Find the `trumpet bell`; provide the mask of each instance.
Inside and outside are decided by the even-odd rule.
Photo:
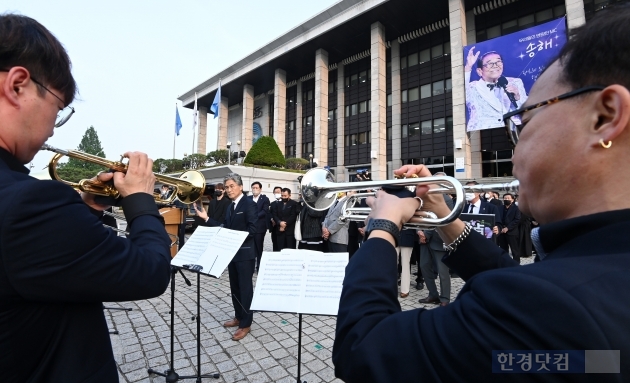
[[[314,210],[318,211],[322,211],[331,207],[336,200],[336,193],[330,191],[326,186],[334,182],[333,176],[327,169],[316,168],[308,171],[302,178],[300,185],[300,191],[306,204]]]
[[[190,204],[195,202],[201,198],[205,189],[205,178],[201,172],[195,171],[185,171],[180,177],[180,179],[189,182],[191,185],[191,187],[185,187],[185,185],[177,184],[177,191],[176,195],[178,200],[185,204]]]

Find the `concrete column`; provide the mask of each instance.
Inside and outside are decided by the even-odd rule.
[[[371,171],[373,179],[378,180],[383,180],[387,179],[386,134],[386,58],[385,35],[385,28],[380,22],[376,22],[371,25],[371,131]]]
[[[228,106],[228,98],[224,97],[221,97],[221,101],[219,107],[220,108],[219,113],[217,128],[217,150],[227,149],[228,125],[228,115],[229,111]]]
[[[243,99],[242,108],[243,112],[242,116],[241,135],[241,145],[235,148],[239,151],[244,151],[248,152],[251,148],[252,144],[253,128],[253,119],[254,97],[254,86],[247,84],[243,88]]]
[[[302,98],[302,82],[298,80],[296,85],[297,89],[296,94],[296,118],[295,129],[296,135],[295,154],[296,158],[302,157],[302,134],[303,130],[302,123],[302,109],[303,105]]]
[[[470,142],[472,178],[478,179],[483,177],[481,159],[481,144],[480,131],[469,132],[468,135]],[[476,41],[476,37],[475,16],[472,10],[466,12],[465,16],[466,20],[465,28],[466,32],[466,45],[474,44]],[[459,149],[455,149],[456,153],[460,151]]]
[[[454,153],[456,170],[455,177],[459,179],[468,178],[472,178],[472,158],[471,154],[472,150],[469,137],[466,132],[465,113],[465,84],[463,62],[463,46],[467,45],[465,4],[463,0],[449,0],[449,19],[451,52],[452,90],[453,118],[453,137],[454,141],[461,140],[462,144],[462,149],[455,149]],[[458,158],[464,160],[464,171],[457,172],[457,164]]]
[[[400,67],[400,48],[398,40],[396,39],[391,42],[391,79],[392,101],[392,149],[391,174],[387,174],[389,179],[393,179],[393,170],[402,167],[402,151],[401,147],[402,143],[401,136],[401,90]]]
[[[346,172],[344,156],[345,148],[345,135],[344,131],[345,115],[345,101],[344,64],[340,62],[337,68],[337,165],[335,174],[337,183],[346,181]]]
[[[585,24],[584,1],[582,0],[565,0],[565,5],[567,17],[568,28],[572,29],[580,26]]]
[[[285,152],[285,135],[286,113],[286,72],[281,69],[275,69],[274,88],[274,114],[273,118],[274,132],[274,138],[284,156]]]
[[[314,95],[315,99],[314,126],[314,151],[313,156],[317,161],[318,166],[322,167],[328,165],[328,85],[329,81],[328,76],[328,53],[322,49],[316,50],[315,65],[315,88]]]
[[[198,106],[199,123],[198,132],[196,153],[201,154],[206,154],[207,132],[207,118],[208,108],[204,106]]]

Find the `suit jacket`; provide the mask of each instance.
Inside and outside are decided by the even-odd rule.
[[[495,225],[502,229],[502,224],[503,218],[502,211],[498,209],[495,205],[481,199],[481,204],[479,210],[479,214],[495,214]],[[470,205],[471,204],[467,202],[464,208],[464,213],[468,212]]]
[[[519,209],[513,202],[506,212],[505,206],[502,211],[503,215],[503,223],[502,221],[503,226],[508,228],[507,235],[518,235],[519,231],[518,232],[519,223],[521,218],[521,214]]]
[[[509,98],[503,89],[500,90],[501,98],[497,98],[493,91],[490,91],[485,81],[479,80],[470,82],[470,72],[465,73],[466,89],[466,105],[468,113],[467,131],[472,131],[492,128],[503,127],[504,124],[502,116],[512,110],[518,109],[512,106]],[[518,78],[506,77],[509,85],[515,85],[518,89],[521,98],[516,103],[519,108],[527,99],[527,95],[522,80]]]
[[[335,243],[342,244],[348,244],[348,233],[349,221],[342,222],[338,220],[341,215],[344,201],[338,201],[334,206],[330,208],[323,222],[322,226],[329,230],[330,234],[328,241]]]
[[[101,224],[101,212],[91,211],[73,189],[59,182],[37,180],[27,175],[29,171],[7,152],[0,148],[0,191],[3,197],[0,201],[0,332],[0,367],[3,372],[3,380],[13,382],[107,382],[118,381],[118,374],[101,302],[146,299],[161,295],[168,285],[170,276],[170,240],[164,228],[163,220],[151,195],[139,192],[121,200],[128,225],[129,236],[123,238]]]
[[[283,210],[284,201],[277,201],[274,205],[274,207],[271,211],[273,218],[276,223],[274,230],[276,231],[276,235],[281,235],[279,236],[287,235],[294,236],[295,224],[296,221],[301,209],[299,203],[293,200],[289,199]],[[279,223],[283,221],[287,223],[286,227],[284,231],[279,231]]]
[[[267,196],[260,194],[256,203],[257,210],[256,233],[264,233],[267,231],[268,223],[268,219],[270,202]],[[253,201],[253,195],[251,195],[246,197]]]
[[[244,195],[234,209],[231,208],[232,204],[229,204],[226,211],[225,219],[222,223],[209,217],[202,225],[207,226],[220,226],[228,229],[249,232],[247,237],[234,257],[231,262],[251,260],[256,258],[256,250],[254,240],[254,235],[256,232],[256,223],[258,219],[256,208],[256,203],[251,199]]]
[[[630,280],[630,210],[623,210],[573,219],[541,227],[539,234],[547,255],[542,261],[518,267],[506,252],[474,231],[444,262],[466,281],[457,298],[447,306],[431,310],[419,309],[402,312],[398,301],[396,255],[394,246],[380,238],[369,239],[351,259],[346,269],[337,320],[336,336],[332,355],[336,376],[347,382],[413,382],[421,376],[432,382],[462,382],[471,380],[487,382],[529,382],[533,380],[544,382],[587,382],[589,374],[513,374],[507,375],[491,373],[492,350],[620,350],[621,374],[599,374],[597,382],[624,382],[630,374],[630,331],[626,328],[630,320],[630,296],[626,293]],[[562,231],[543,230],[559,224],[565,226]]]

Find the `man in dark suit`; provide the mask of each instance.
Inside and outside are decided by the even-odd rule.
[[[519,181],[519,208],[542,225],[531,234],[540,261],[521,267],[505,252],[458,219],[437,229],[450,251],[444,261],[467,282],[455,300],[445,307],[402,312],[396,294],[395,229],[412,218],[420,202],[411,198],[397,198],[380,190],[369,202],[373,222],[368,223],[368,239],[347,265],[338,313],[336,335],[332,353],[336,376],[346,382],[409,382],[424,377],[433,382],[528,382],[532,381],[601,382],[626,382],[630,374],[630,295],[626,292],[630,282],[630,200],[621,197],[630,189],[630,172],[606,164],[630,164],[630,37],[630,8],[623,6],[597,12],[587,23],[572,31],[559,56],[539,76],[521,113],[525,126],[514,127],[508,113],[504,117],[516,150],[512,158],[514,175]],[[443,218],[450,213],[440,195],[426,194],[427,187],[417,187],[416,194],[424,200],[424,208]],[[432,174],[422,165],[407,165],[393,172],[397,175],[427,177]],[[544,367],[555,374],[533,374]],[[584,372],[600,371],[596,378]],[[531,364],[524,362],[531,355]]]
[[[514,197],[511,193],[506,193],[503,200],[504,204],[502,222],[503,226],[498,237],[498,245],[507,252],[511,250],[512,257],[515,261],[520,263],[520,254],[521,250],[519,242],[519,225],[521,217],[520,211],[514,203]]]
[[[300,212],[300,207],[297,201],[291,200],[291,191],[288,187],[282,189],[281,201],[275,204],[274,208],[272,211],[273,218],[276,223],[275,228],[278,247],[278,251],[279,251],[285,248],[296,249],[295,231],[295,223]]]
[[[282,189],[280,186],[275,186],[273,190],[273,199],[270,203],[269,212],[269,221],[268,228],[271,234],[272,243],[273,247],[273,251],[275,252],[280,250],[278,246],[277,235],[276,228],[275,230],[276,223],[273,217],[273,212],[277,204],[281,202],[282,196],[281,197]]]
[[[262,186],[261,182],[255,181],[251,186],[252,195],[247,197],[256,203],[257,209],[256,232],[254,239],[257,255],[256,270],[258,270],[260,266],[261,258],[263,251],[264,240],[268,225],[268,220],[270,201],[265,195],[261,194]]]
[[[227,210],[225,219],[222,223],[209,218],[203,208],[199,209],[195,206],[198,215],[205,220],[204,225],[209,226],[221,226],[229,229],[248,232],[248,236],[228,266],[229,279],[233,305],[235,313],[234,318],[224,323],[224,327],[238,327],[232,338],[237,341],[242,339],[250,332],[254,314],[249,310],[253,296],[253,285],[252,281],[256,259],[256,248],[254,239],[258,217],[256,210],[256,205],[253,200],[244,196],[242,180],[239,174],[231,173],[224,177],[224,186],[227,197],[232,201]]]
[[[502,227],[502,213],[495,205],[481,199],[480,197],[480,193],[467,192],[465,195],[467,203],[466,204],[463,212],[471,214],[495,214],[495,225],[493,229],[495,231],[495,235]],[[471,181],[466,183],[466,185],[478,185],[479,183],[475,181]]]
[[[122,196],[122,205],[130,234],[125,239],[101,224],[102,211],[109,207],[97,204],[93,195],[77,192],[61,182],[31,178],[25,165],[30,162],[53,132],[67,121],[73,111],[67,107],[75,98],[76,84],[71,73],[69,57],[60,42],[42,25],[29,17],[5,13],[0,16],[0,180],[0,233],[0,368],[3,372],[3,382],[118,382],[118,374],[101,302],[147,299],[161,295],[168,285],[170,273],[170,241],[153,197],[155,178],[152,171],[152,161],[143,153],[127,152],[128,172],[104,173],[98,176],[99,181],[111,181]]]

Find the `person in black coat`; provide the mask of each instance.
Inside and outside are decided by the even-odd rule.
[[[502,227],[502,211],[498,209],[495,205],[489,202],[485,201],[480,198],[480,193],[466,192],[466,198],[467,202],[464,208],[463,213],[475,214],[495,214],[495,222],[494,231],[498,233],[498,232]],[[466,183],[466,185],[472,186],[480,184],[475,181],[471,181]],[[455,203],[454,199],[452,203]]]
[[[280,251],[279,246],[278,248],[277,233],[275,227],[276,223],[273,217],[273,212],[277,204],[281,201],[282,197],[281,198],[282,189],[279,185],[273,188],[273,197],[270,201],[269,211],[268,218],[268,229],[271,234],[271,238],[274,252]]]
[[[206,221],[202,225],[209,226],[219,226],[234,230],[243,231],[249,234],[228,266],[230,287],[235,314],[234,318],[224,323],[224,327],[239,327],[233,335],[232,340],[241,340],[250,332],[253,319],[253,314],[250,308],[253,297],[253,285],[252,281],[256,260],[256,247],[254,239],[257,230],[256,225],[258,218],[256,203],[251,199],[244,196],[242,179],[237,173],[229,173],[224,178],[225,194],[232,201],[228,207],[224,221],[220,222],[208,217],[206,212],[201,208],[194,207],[198,215]]]
[[[336,376],[347,383],[412,382],[422,377],[431,382],[588,382],[626,382],[630,374],[630,296],[627,291],[630,281],[630,200],[622,197],[630,188],[630,173],[609,164],[630,164],[630,38],[630,7],[617,7],[599,12],[583,26],[572,31],[558,58],[547,66],[532,88],[524,109],[516,112],[526,124],[516,127],[508,114],[504,121],[515,148],[512,159],[514,175],[519,181],[519,208],[541,224],[531,235],[540,261],[523,266],[459,219],[436,229],[450,251],[443,261],[466,282],[455,300],[445,307],[428,310],[401,311],[396,292],[395,229],[412,218],[421,203],[413,198],[397,198],[380,190],[368,203],[379,229],[369,231],[368,239],[347,266],[340,300],[332,355]],[[426,194],[427,187],[417,187],[416,194],[424,200],[423,208],[445,218],[450,212],[439,195]],[[432,175],[424,165],[407,165],[393,172],[397,175],[428,177]],[[614,70],[602,70],[603,63],[615,63]],[[552,374],[532,374],[545,366]],[[593,56],[593,47],[610,46],[616,49],[601,49]],[[590,366],[602,373],[592,378]],[[531,351],[531,364],[526,362]]]
[[[514,198],[512,194],[506,193],[504,196],[503,223],[503,227],[498,237],[498,245],[507,252],[511,250],[512,257],[515,261],[520,263],[520,257],[521,249],[519,241],[519,224],[521,217],[520,211],[514,203]]]
[[[256,270],[259,269],[262,255],[265,235],[268,227],[268,220],[270,201],[265,195],[261,194],[262,184],[257,181],[251,184],[252,195],[247,197],[256,203],[257,207],[256,235],[254,237],[257,255]]]
[[[285,248],[294,249],[296,248],[295,232],[295,223],[300,212],[300,207],[297,201],[291,200],[291,190],[288,188],[282,188],[282,199],[273,206],[272,213],[273,218],[276,223],[274,228],[276,233],[277,242],[279,251]]]
[[[326,215],[327,210],[319,211],[314,210],[304,203],[300,213],[300,227],[302,239],[298,244],[298,249],[303,249],[317,251],[323,251],[322,222]]]
[[[72,113],[67,107],[75,99],[76,83],[72,76],[69,57],[60,42],[43,26],[29,17],[5,13],[0,16],[0,44],[1,48],[0,87],[0,217],[0,363],[4,382],[118,382],[117,367],[103,310],[103,302],[149,299],[161,295],[168,285],[170,277],[170,241],[153,197],[155,178],[152,171],[152,161],[143,153],[127,151],[128,169],[126,173],[103,173],[96,177],[103,182],[111,181],[122,197],[121,203],[128,225],[129,237],[123,238],[101,224],[102,211],[110,206],[97,204],[93,194],[79,193],[64,183],[52,180],[38,180],[29,176],[29,170],[23,165],[30,162],[56,128],[65,123]]]

